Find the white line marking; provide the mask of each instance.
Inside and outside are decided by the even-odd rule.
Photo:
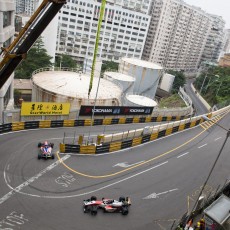
[[[222,138],[223,137],[219,137],[214,140],[216,141]]]
[[[199,148],[201,148],[207,145],[207,143],[203,145],[198,147]]]
[[[145,161],[141,161],[136,163],[130,164],[127,163],[129,162],[125,162],[119,163],[113,166],[113,167],[117,167],[117,166],[125,168],[130,167],[134,165],[139,164]]]
[[[183,156],[188,154],[190,152],[185,152],[187,153],[182,154],[176,157],[179,158]]]
[[[1,198],[0,199],[0,204],[1,204],[7,200],[17,192],[20,192],[22,189],[30,184],[49,171],[53,169],[55,167],[61,163],[59,160],[50,165],[46,168],[40,172],[36,175],[30,178],[26,181],[20,185],[15,188],[12,188],[8,183],[6,179],[5,171],[4,173],[4,177],[7,184],[12,190],[5,195]],[[70,156],[71,155],[67,155],[62,158],[61,157],[61,161],[63,161],[69,158]]]
[[[156,194],[158,193],[153,193],[143,198],[144,199],[150,199],[155,198],[159,198],[159,195],[161,195],[169,193],[173,191],[175,191],[179,189],[177,188],[175,189],[173,189],[163,192]]]
[[[150,168],[138,173],[123,179],[107,185],[91,191],[79,194],[67,196],[43,196],[32,194],[24,193],[20,191],[18,192],[21,194],[27,195],[27,196],[47,198],[60,198],[58,199],[69,198],[78,197],[86,195],[91,194],[104,189],[110,187],[114,185],[130,179],[137,176],[142,174],[151,170],[159,167],[169,162],[167,161],[165,162],[164,162]]]
[[[9,177],[9,175],[7,175],[7,182],[8,180],[10,184],[11,181]]]
[[[8,164],[6,169],[9,170],[10,168],[10,164]]]

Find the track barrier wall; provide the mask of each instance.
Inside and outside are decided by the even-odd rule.
[[[169,123],[167,123],[155,126],[148,126],[148,133],[144,133],[144,128],[133,130],[125,131],[125,132],[107,135],[99,135],[100,139],[96,144],[90,145],[86,145],[60,144],[60,152],[67,153],[75,153],[98,154],[107,152],[111,152],[130,147],[139,145],[171,134],[186,129],[191,128],[200,124],[207,122],[200,116],[195,117],[187,118],[187,116],[158,116],[156,117],[144,117],[122,118],[110,118],[98,119],[90,120],[92,119],[78,120],[48,120],[34,121],[16,122],[0,125],[0,134],[15,131],[43,128],[73,127],[80,126],[100,125],[121,124],[139,123],[156,122],[160,122],[164,121]],[[230,111],[230,106],[229,106],[205,115],[209,118],[212,118],[216,116],[224,114]],[[170,123],[169,121],[174,121]]]
[[[151,141],[170,135],[176,132],[182,131],[199,125],[206,122],[200,115],[195,117],[187,118],[183,120],[176,121],[169,123],[153,126],[148,127],[148,133],[144,134],[144,128],[133,130],[131,130],[120,133],[105,135],[98,135],[97,144],[91,145],[72,145],[74,149],[68,152],[66,148],[64,152],[67,153],[71,152],[72,153],[94,154],[98,154],[112,152],[131,147],[137,146],[147,142]],[[230,112],[230,105],[220,110],[210,113],[206,114],[207,117],[211,119],[225,114]],[[154,120],[159,121],[165,120],[166,121],[173,120],[172,117],[167,118],[161,117],[154,117]],[[63,148],[64,144],[60,144],[60,152]],[[102,123],[107,123],[111,121],[107,119]],[[119,123],[124,122],[124,119],[119,119]],[[133,119],[132,122],[137,121],[136,119]],[[175,120],[178,118],[173,118]],[[74,147],[78,146],[78,148]],[[130,120],[127,121],[130,122]]]
[[[9,123],[0,125],[0,134],[13,131],[17,131],[27,129],[49,128],[68,127],[85,126],[89,126],[94,125],[92,126],[101,125],[106,125],[123,124],[138,123],[159,122],[172,120],[172,119],[176,120],[180,120],[184,118],[186,116],[174,116],[176,117],[168,116],[164,117],[160,116],[156,117],[135,117],[129,118],[131,117],[123,118],[125,117],[119,118],[112,118],[96,119],[90,120],[92,119],[78,120],[50,120],[30,121],[26,121]]]

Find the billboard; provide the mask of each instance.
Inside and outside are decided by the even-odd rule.
[[[95,106],[95,109],[94,106],[81,106],[80,111],[80,116],[91,116],[93,113],[94,111],[94,116],[98,116],[115,115],[149,115],[152,113],[153,109],[153,107],[139,107],[121,106]]]
[[[68,115],[69,113],[70,107],[70,103],[61,103],[43,102],[23,102],[21,108],[21,116],[32,116],[55,115]]]

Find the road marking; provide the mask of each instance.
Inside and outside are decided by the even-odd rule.
[[[10,168],[10,164],[7,165],[7,170],[11,169]]]
[[[138,167],[144,165],[157,159],[159,159],[163,157],[164,156],[168,155],[176,150],[177,150],[185,146],[189,143],[190,143],[194,140],[200,136],[207,131],[205,130],[202,131],[189,140],[178,146],[157,156],[143,162],[139,164],[137,164],[128,168],[126,168],[117,172],[105,175],[98,175],[100,176],[85,174],[75,170],[69,166],[62,162],[63,166],[64,166],[71,171],[77,174],[85,177],[99,179],[97,178],[102,178],[111,177],[122,173]],[[60,158],[59,154],[58,153],[57,156],[59,160]]]
[[[223,137],[219,137],[214,140],[215,141],[216,141],[222,138]]]
[[[181,148],[196,139],[204,133],[206,132],[206,130],[202,130],[202,131],[187,141],[178,146],[163,153],[157,156],[143,162],[135,165],[128,168],[126,168],[114,173],[103,175],[91,175],[83,173],[80,172],[72,168],[64,163],[64,162],[62,163],[64,167],[65,167],[71,171],[81,176],[98,179],[99,178],[103,178],[110,177],[121,174],[132,169],[136,168],[154,161],[163,157],[164,156],[168,155],[176,150],[180,149]],[[60,158],[60,157],[58,153],[57,156],[59,160]],[[229,113],[227,113],[223,115],[223,117],[227,115]],[[140,146],[135,146],[137,147],[141,147],[144,145],[138,145]],[[149,142],[148,142],[144,144],[149,144]],[[164,137],[165,138],[168,136]],[[112,153],[107,153],[110,154]],[[99,154],[98,155],[99,157]]]
[[[207,143],[203,145],[198,147],[199,148],[201,148],[207,145]]]
[[[7,175],[7,182],[8,180],[10,184],[11,181],[9,175]]]
[[[179,158],[183,156],[188,154],[190,152],[185,152],[187,153],[182,154],[176,157]]]
[[[23,183],[18,186],[15,188],[14,188],[8,184],[7,180],[6,179],[6,175],[4,170],[4,178],[7,184],[12,190],[5,195],[1,198],[0,199],[0,204],[1,204],[10,198],[16,193],[21,191],[22,189],[30,184],[46,173],[51,170],[62,162],[66,160],[71,156],[67,155],[60,159],[62,161],[58,160],[40,172],[36,175],[30,178]]]
[[[143,198],[144,199],[148,199],[159,198],[159,196],[165,194],[178,190],[178,188],[174,189],[173,189],[159,193],[153,193]]]
[[[143,162],[145,161],[141,161],[133,164],[128,164],[128,162],[125,162],[119,163],[113,166],[113,167],[117,167],[117,166],[125,168],[131,167],[131,166],[142,163]]]
[[[70,198],[83,196],[95,193],[96,192],[100,191],[107,188],[122,182],[130,179],[142,174],[151,170],[159,167],[169,162],[167,161],[162,163],[161,163],[150,168],[133,175],[120,180],[110,184],[104,186],[94,190],[86,192],[80,194],[65,196],[50,196],[38,195],[26,193],[19,191],[18,192],[18,193],[29,196],[33,197],[44,198],[50,198],[57,199]],[[16,193],[15,191],[14,193]]]
[[[160,227],[161,230],[166,230],[166,228],[165,228],[159,223],[156,224]]]

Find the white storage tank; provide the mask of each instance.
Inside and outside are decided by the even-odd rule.
[[[168,92],[172,92],[171,91],[175,77],[174,75],[169,74],[165,73],[167,74],[164,74],[161,80],[161,82],[159,86],[162,90],[164,90]]]
[[[154,63],[141,60],[132,58],[124,58],[126,57],[122,58],[120,63],[119,66],[119,72],[123,74],[129,75],[134,77],[136,80],[134,84],[134,88],[133,90],[135,94],[139,94],[139,95],[143,94],[147,94],[151,96],[151,99],[155,97],[157,86],[158,88],[159,80],[160,76],[163,69],[160,65],[154,64]]]
[[[99,78],[94,77],[92,89],[88,99],[88,92],[90,79],[89,75],[79,73],[71,71],[55,71],[48,69],[40,69],[34,72],[31,79],[32,85],[32,101],[39,102],[69,102],[71,105],[70,109],[79,109],[81,105],[94,105],[98,83]],[[122,89],[114,83],[102,78],[101,77],[97,98],[96,105],[105,106],[121,106],[121,101]]]
[[[126,96],[125,105],[128,106],[141,106],[146,107],[144,106],[149,107],[155,107],[157,106],[157,102],[150,98],[145,96],[140,95],[128,94]]]
[[[105,72],[104,74],[104,78],[109,80],[117,84],[122,86],[123,90],[123,93],[133,93],[133,89],[135,80],[135,78],[131,76],[117,72]]]

